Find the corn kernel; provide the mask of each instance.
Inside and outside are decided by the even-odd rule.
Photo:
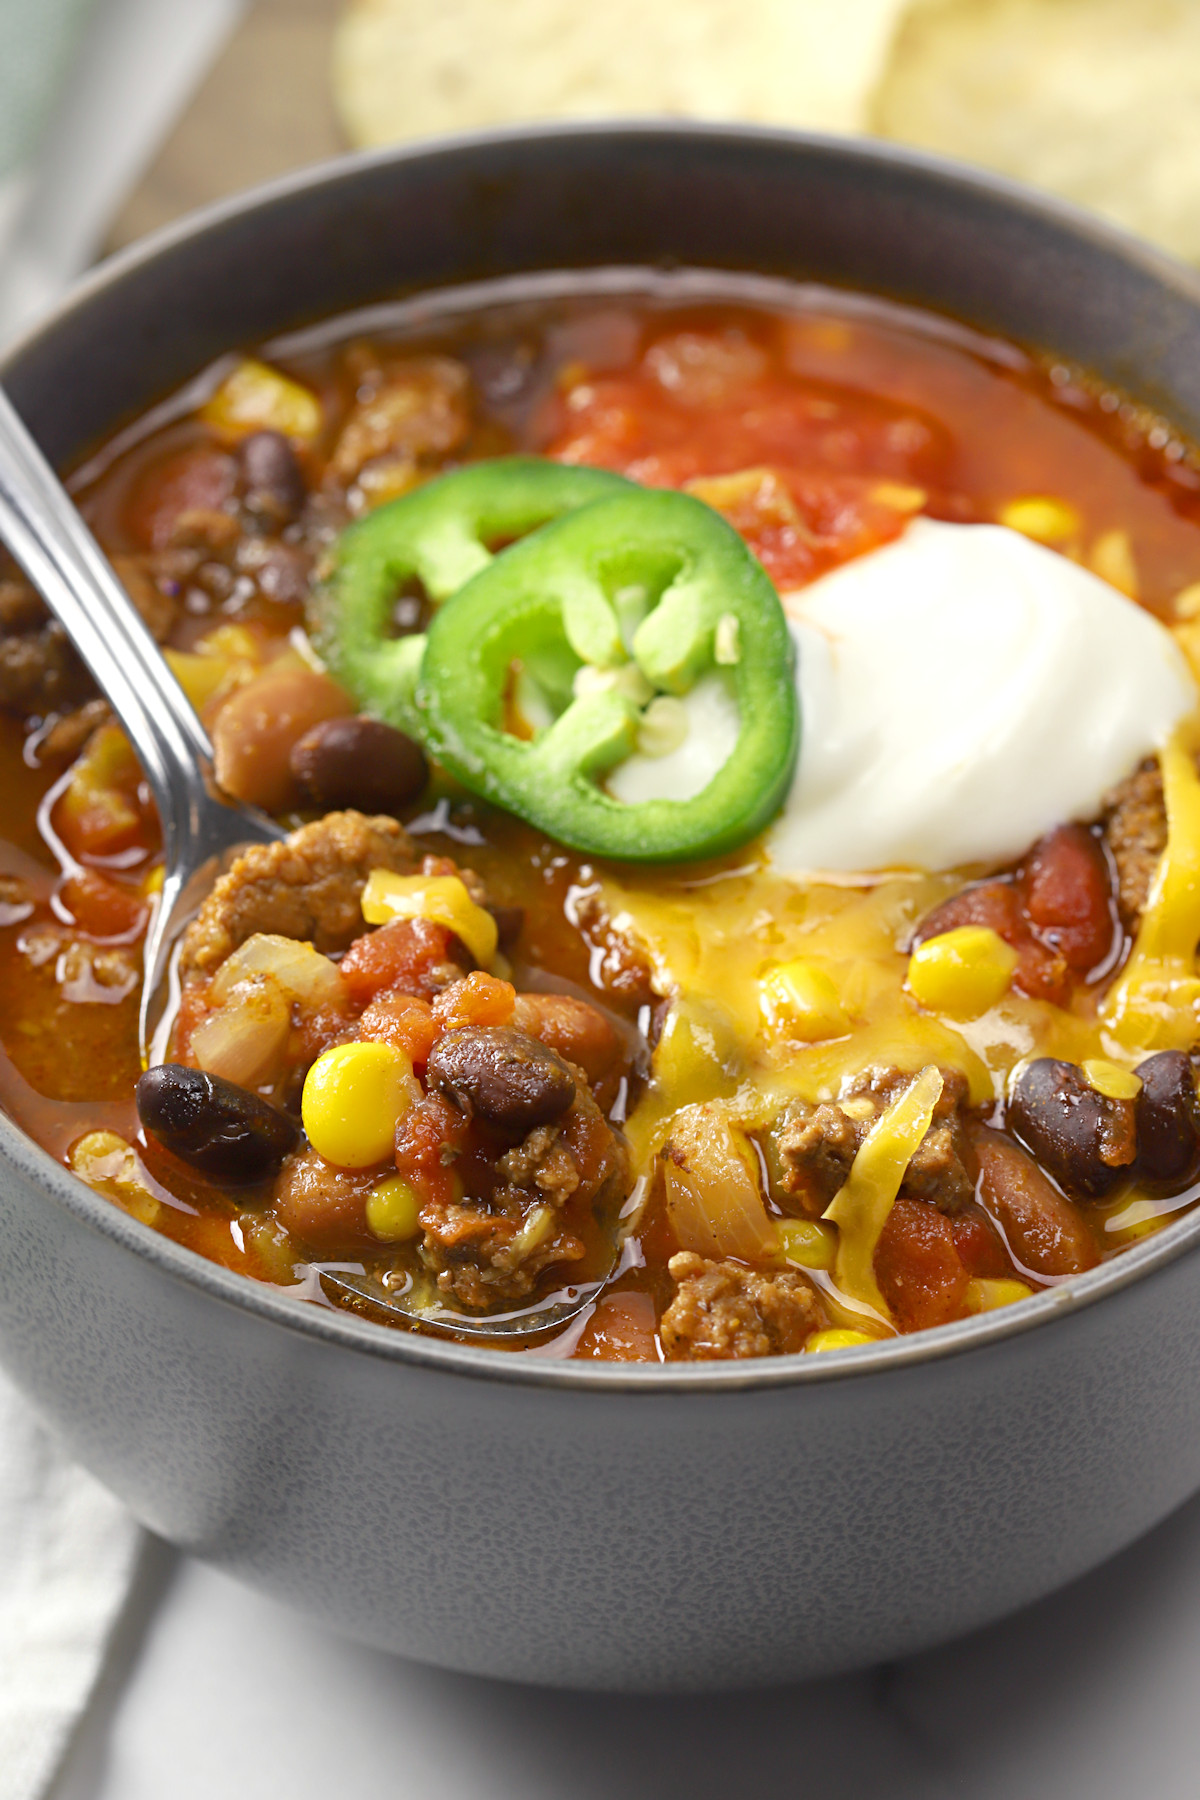
[[[179,651],[167,647],[163,653],[176,679],[193,708],[199,713],[218,693],[225,684],[230,672],[229,665],[220,657]]]
[[[420,1230],[418,1197],[409,1183],[397,1175],[384,1180],[371,1190],[366,1202],[366,1222],[373,1236],[385,1242],[398,1242],[413,1238]]]
[[[498,935],[495,921],[491,914],[475,903],[459,877],[400,876],[388,870],[376,869],[371,872],[362,896],[363,917],[370,924],[382,924],[397,918],[425,918],[443,925],[459,937],[477,963],[485,967],[491,963],[497,949]]]
[[[1141,1078],[1133,1072],[1105,1059],[1094,1058],[1085,1060],[1081,1065],[1083,1074],[1093,1089],[1110,1099],[1135,1100],[1143,1085]]]
[[[200,410],[200,417],[223,437],[235,440],[264,429],[274,430],[300,444],[309,444],[319,435],[322,425],[322,410],[319,400],[310,390],[259,360],[250,358],[242,360]]]
[[[906,985],[922,1008],[960,1019],[973,1019],[993,1007],[1005,993],[1018,960],[1017,954],[991,927],[963,926],[926,940],[911,954]]]
[[[161,894],[164,885],[165,873],[165,866],[161,862],[153,865],[147,873],[142,882],[142,891],[145,896],[150,897]]]
[[[770,1028],[802,1041],[812,1042],[843,1035],[849,1028],[849,1020],[833,980],[817,963],[803,959],[798,959],[770,970],[760,983],[760,1003]]]
[[[820,1353],[853,1347],[878,1341],[869,1334],[855,1330],[842,1328],[820,1331],[812,1335],[805,1343],[805,1351],[809,1353]]]
[[[161,1209],[161,1202],[149,1186],[134,1147],[116,1133],[108,1130],[98,1130],[85,1134],[70,1150],[71,1169],[90,1186],[118,1204],[129,1214],[147,1225],[156,1225]]]
[[[1192,620],[1200,616],[1200,582],[1194,582],[1182,589],[1174,598],[1173,607],[1176,618]]]
[[[988,1279],[974,1278],[967,1284],[966,1305],[968,1312],[975,1313],[994,1310],[1030,1297],[1033,1291],[1027,1284],[1015,1279]]]
[[[873,484],[870,490],[870,498],[877,503],[899,512],[914,513],[920,511],[926,504],[928,497],[926,490],[912,485],[888,481]]]
[[[383,1161],[393,1154],[396,1127],[419,1093],[408,1058],[393,1045],[378,1041],[363,1041],[333,1046],[319,1057],[308,1072],[302,1095],[302,1118],[311,1146],[327,1161],[344,1168],[362,1168]]]
[[[1088,564],[1094,573],[1130,598],[1136,599],[1138,595],[1138,577],[1129,534],[1120,528],[1103,533],[1095,542],[1088,555]]]
[[[1061,544],[1078,535],[1082,528],[1082,521],[1076,510],[1065,501],[1050,496],[1033,495],[1015,498],[999,510],[1000,523],[1038,542],[1049,545]]]
[[[832,1268],[837,1246],[837,1233],[817,1220],[796,1220],[779,1221],[777,1229],[781,1252],[786,1261],[803,1267],[827,1270]]]

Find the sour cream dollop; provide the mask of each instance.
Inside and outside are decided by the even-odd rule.
[[[766,835],[767,852],[779,872],[862,871],[908,866],[933,870],[1015,858],[1055,823],[1096,816],[1104,793],[1164,742],[1200,697],[1182,653],[1162,623],[1092,573],[1003,526],[952,524],[918,517],[895,542],[854,560],[783,600],[796,646],[802,734],[798,768],[782,813]],[[632,756],[610,776],[610,790],[627,802],[656,797],[686,798],[703,788],[737,741],[737,708],[722,676],[711,676],[687,697],[692,729],[667,757]]]
[[[896,542],[847,564],[784,600],[796,644],[803,736],[797,773],[782,813],[766,839],[771,860],[783,870],[870,870],[902,865],[937,870],[1016,856],[1056,823],[1095,816],[1105,791],[1134,770],[1197,704],[1197,687],[1169,630],[1146,611],[1079,565],[1005,527],[916,519]]]

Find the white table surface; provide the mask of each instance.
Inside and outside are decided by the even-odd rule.
[[[823,1683],[738,1695],[661,1699],[550,1693],[434,1671],[355,1646],[194,1563],[154,1547],[102,1691],[72,1750],[53,1800],[323,1800],[346,1794],[476,1800],[733,1800],[756,1793],[819,1800],[1191,1800],[1200,1795],[1200,1504],[1198,1499],[1104,1569],[1010,1621],[918,1658]]]

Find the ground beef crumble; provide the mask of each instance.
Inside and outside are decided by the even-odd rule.
[[[795,1353],[822,1322],[819,1303],[804,1277],[794,1271],[758,1272],[737,1263],[709,1261],[692,1252],[679,1252],[671,1258],[667,1269],[677,1285],[677,1294],[662,1316],[659,1330],[664,1351],[669,1360],[725,1360]]]
[[[403,872],[414,867],[410,839],[394,819],[349,811],[329,814],[301,828],[279,843],[248,848],[217,883],[185,935],[180,966],[184,975],[211,975],[242,942],[256,933],[274,933],[313,943],[324,954],[344,951],[362,931],[361,894],[371,870],[381,868]]]
[[[1104,838],[1116,866],[1121,917],[1127,929],[1135,930],[1145,906],[1154,872],[1167,843],[1167,824],[1161,771],[1156,760],[1147,760],[1126,780],[1110,791],[1103,803]]]
[[[495,1173],[501,1178],[490,1194],[427,1202],[421,1207],[422,1261],[436,1275],[441,1291],[460,1305],[480,1307],[525,1299],[533,1290],[542,1271],[550,1265],[578,1261],[586,1250],[576,1228],[593,1209],[609,1206],[628,1186],[628,1155],[623,1141],[603,1118],[581,1076],[575,1100],[562,1120],[536,1127],[496,1160]]]
[[[856,1153],[881,1113],[913,1079],[911,1074],[894,1067],[866,1069],[851,1079],[835,1102],[808,1103],[798,1100],[783,1114],[772,1135],[780,1199],[813,1216],[823,1213],[845,1181]],[[967,1082],[958,1070],[942,1068],[944,1086],[929,1129],[908,1166],[900,1192],[931,1203],[946,1212],[956,1212],[973,1198],[977,1171],[965,1124]]]

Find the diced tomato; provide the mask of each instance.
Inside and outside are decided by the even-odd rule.
[[[971,1206],[963,1212],[952,1216],[950,1221],[956,1249],[972,1278],[991,1279],[1011,1278],[1014,1271],[996,1229],[981,1210]]]
[[[456,1155],[464,1143],[468,1127],[465,1117],[439,1095],[431,1094],[410,1109],[401,1121],[397,1131],[395,1161],[398,1173],[412,1185],[424,1206],[443,1208],[452,1204],[459,1189],[453,1166]]]
[[[362,1038],[389,1043],[403,1052],[416,1069],[423,1069],[439,1032],[439,1027],[429,1003],[420,997],[398,993],[385,993],[368,1005],[359,1022],[359,1033]]]
[[[64,880],[60,890],[62,900],[77,925],[90,936],[107,939],[135,936],[145,923],[148,909],[142,894],[120,884],[95,869],[79,869]]]
[[[208,983],[204,981],[191,981],[184,985],[176,1015],[172,1039],[171,1055],[173,1060],[192,1066],[195,1060],[191,1050],[191,1041],[194,1032],[207,1016],[209,1009],[207,1001]]]
[[[438,994],[433,1003],[433,1013],[441,1032],[468,1026],[482,1027],[507,1025],[513,1016],[516,994],[512,984],[476,970]]]
[[[609,1294],[602,1297],[579,1339],[574,1354],[578,1358],[626,1362],[654,1362],[658,1360],[655,1313],[652,1301],[647,1294],[630,1291]]]
[[[328,1048],[352,1035],[353,1018],[346,1009],[337,1005],[311,1010],[307,1007],[296,1008],[297,1015],[289,1048],[289,1059],[306,1065],[312,1063]]]
[[[457,942],[447,927],[423,918],[400,918],[389,922],[355,940],[340,963],[340,971],[353,998],[362,1004],[387,991],[421,994],[427,990],[429,973],[435,966],[452,960],[452,946]]]
[[[145,843],[149,835],[139,795],[142,779],[140,767],[123,732],[116,725],[106,725],[94,732],[81,756],[76,761],[54,811],[53,824],[67,848],[76,857],[113,855]]]
[[[962,1315],[970,1273],[956,1245],[954,1230],[950,1220],[931,1204],[902,1197],[895,1201],[878,1242],[874,1263],[876,1280],[901,1330],[910,1331],[942,1325]]]

